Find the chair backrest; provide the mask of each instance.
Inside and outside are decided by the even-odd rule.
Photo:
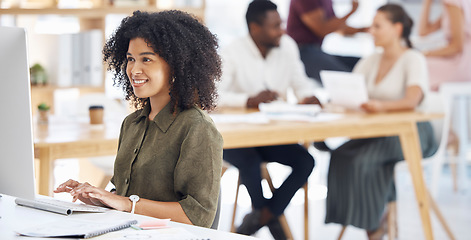
[[[444,117],[442,123],[441,132],[441,137],[439,142],[439,146],[436,153],[432,156],[426,159],[432,160],[428,162],[433,163],[432,170],[432,175],[431,179],[430,188],[432,196],[437,196],[438,192],[439,177],[441,172],[446,155],[446,153],[448,142],[448,138],[450,131],[451,125],[452,115],[454,111],[454,104],[456,104],[458,98],[465,98],[471,96],[471,83],[453,82],[455,83],[443,83],[440,87],[440,97],[442,102],[443,108]],[[440,133],[435,133],[439,135]]]
[[[453,112],[453,108],[454,100],[459,97],[467,97],[471,96],[471,82],[461,83],[463,82],[452,82],[448,83],[443,83],[440,87],[440,94],[443,105],[443,110],[444,116],[443,121],[443,125],[441,133],[441,137],[438,150],[437,149],[437,154],[444,154],[447,146],[448,140],[448,135],[450,130],[451,124],[451,116]]]

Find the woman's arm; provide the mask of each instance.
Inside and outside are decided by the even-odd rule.
[[[352,27],[348,26],[343,27],[345,28],[339,30],[340,33],[349,36],[347,35],[351,35],[362,32],[367,32],[369,31],[369,27],[357,28]]]
[[[311,11],[305,13],[300,16],[301,21],[315,34],[320,37],[324,37],[328,34],[342,29],[346,27],[346,20],[357,10],[358,6],[358,1],[352,0],[352,10],[348,14],[341,18],[334,17],[328,20],[325,19],[325,13],[323,9],[317,8]]]
[[[158,218],[171,218],[173,221],[193,225],[193,224],[185,213],[181,206],[178,202],[162,202],[154,201],[146,199],[142,199],[136,203],[135,213],[143,215],[150,216]],[[127,209],[130,213],[131,208]],[[133,205],[128,205],[131,207]],[[132,201],[127,200],[130,202]]]
[[[414,110],[419,104],[422,100],[424,95],[422,90],[418,85],[409,86],[406,90],[406,93],[403,99],[392,101],[371,100],[366,103],[362,104],[361,108],[368,112],[386,112],[397,111]]]
[[[79,186],[70,191],[71,195],[76,199],[80,199],[84,202],[95,205],[104,205],[115,209],[121,211],[131,212],[132,204],[128,197],[124,197],[90,185],[82,184],[84,185]],[[158,218],[170,218],[174,221],[194,225],[189,219],[178,202],[163,202],[150,200],[141,198],[136,204],[135,209],[135,213]]]
[[[423,0],[422,11],[419,22],[419,35],[421,36],[425,36],[438,30],[441,28],[441,17],[436,20],[434,21],[436,22],[431,22],[429,18],[430,17],[430,13],[432,2],[432,0]]]
[[[463,20],[463,16],[462,9],[455,5],[445,4],[446,11],[447,11],[450,18],[450,25],[451,35],[447,46],[436,50],[428,51],[423,54],[428,57],[433,56],[442,57],[451,56],[462,52],[464,43],[465,34]]]

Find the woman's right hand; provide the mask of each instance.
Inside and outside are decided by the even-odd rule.
[[[88,182],[82,183],[72,179],[70,179],[65,182],[59,185],[53,192],[55,193],[59,193],[64,192],[71,193],[71,191],[82,188],[86,186],[91,186]],[[72,201],[75,202],[77,199],[81,201],[86,204],[93,205],[101,206],[104,204],[102,204],[98,201],[93,201],[93,199],[91,198],[87,198],[83,197],[80,195],[76,196],[75,195]]]
[[[70,179],[65,182],[59,185],[54,191],[54,193],[69,192],[71,191],[80,185],[81,183],[72,179]]]

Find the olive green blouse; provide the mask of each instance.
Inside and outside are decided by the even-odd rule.
[[[149,105],[127,116],[122,123],[117,154],[114,167],[114,175],[111,181],[115,185],[117,195],[128,196],[135,194],[143,198],[157,201],[172,202],[179,202],[186,215],[194,225],[210,227],[214,219],[217,208],[221,175],[223,140],[211,118],[203,111],[196,107],[172,114],[170,104],[166,105],[152,121],[148,117],[150,110]]]

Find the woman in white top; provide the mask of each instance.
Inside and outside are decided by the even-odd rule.
[[[442,83],[449,82],[462,82],[471,81],[471,4],[471,0],[441,0],[443,12],[439,18],[432,20],[430,14],[433,2],[432,0],[424,0],[422,3],[422,12],[419,24],[419,35],[425,36],[441,30],[444,34],[446,39],[446,44],[437,48],[429,50],[425,52],[430,80],[431,91],[437,91]],[[459,139],[454,128],[450,132],[448,138],[448,147],[454,150],[456,155],[459,147]],[[467,124],[471,124],[471,121]]]
[[[429,18],[433,0],[423,0],[422,12],[419,24],[419,35],[424,36],[428,35],[440,30],[445,34],[446,45],[424,52],[427,58],[427,62],[430,75],[430,83],[432,91],[437,91],[442,83],[447,82],[458,82],[471,81],[471,68],[469,67],[471,62],[471,0],[441,0],[443,7],[443,12],[440,18],[433,20]]]
[[[383,137],[379,138],[359,139],[349,141],[338,148],[332,151],[329,169],[326,220],[326,224],[331,222],[345,225],[352,225],[366,230],[369,239],[381,239],[385,232],[384,216],[386,203],[395,200],[395,193],[393,173],[394,165],[403,159],[401,147],[398,137]],[[363,59],[355,66],[354,72],[365,74],[370,100],[361,106],[367,112],[381,112],[414,110],[423,103],[428,91],[428,79],[425,58],[419,51],[413,50],[409,38],[413,22],[401,6],[393,4],[388,4],[379,8],[370,31],[374,38],[376,47],[381,47],[383,51]],[[431,125],[427,123],[418,123],[418,127],[423,157],[431,156],[436,150],[437,146],[434,140]]]

